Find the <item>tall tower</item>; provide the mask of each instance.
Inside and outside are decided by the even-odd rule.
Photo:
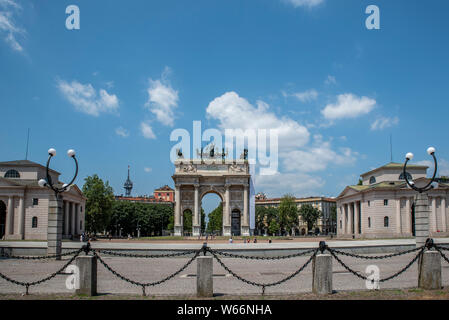
[[[131,191],[133,187],[133,184],[131,180],[130,181],[129,172],[130,167],[128,164],[128,175],[127,179],[124,184],[124,188],[126,192],[125,195],[126,196],[128,197],[131,196]]]

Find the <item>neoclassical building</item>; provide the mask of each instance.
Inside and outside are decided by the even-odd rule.
[[[335,221],[333,221],[331,217],[331,213],[332,207],[336,206],[336,198],[318,197],[307,197],[305,198],[295,198],[294,201],[296,203],[298,210],[304,205],[308,204],[318,209],[322,212],[321,218],[319,218],[315,228],[318,228],[320,233],[325,234],[331,233],[331,232],[335,233]],[[264,194],[260,193],[256,196],[255,207],[261,206],[268,207],[274,207],[279,208],[282,198],[267,198]],[[303,221],[301,215],[298,218],[298,225],[295,231],[295,235],[306,235],[310,231],[316,231],[314,230],[308,230],[307,224]]]
[[[415,235],[414,216],[414,200],[417,192],[407,186],[403,176],[403,163],[390,163],[383,166],[367,172],[361,175],[362,185],[347,186],[337,198],[337,235],[344,238],[383,238],[410,237]],[[440,181],[435,188],[428,191],[430,211],[429,218],[431,236],[449,236],[448,198],[449,192],[449,183]],[[407,165],[407,176],[409,180],[413,180],[417,186],[423,186],[430,181],[426,176],[428,167],[419,165]]]
[[[38,180],[46,178],[46,168],[38,163],[26,160],[0,162],[0,239],[13,240],[47,240],[48,206],[50,196],[53,191],[47,188],[43,188],[38,185]],[[63,206],[64,210],[63,219],[63,238],[77,238],[84,231],[85,213],[85,205],[86,199],[80,189],[74,184],[69,191],[63,193]],[[58,179],[61,173],[50,169],[49,173],[53,181],[57,181],[61,184]]]

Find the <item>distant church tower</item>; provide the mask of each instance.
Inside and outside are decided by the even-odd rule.
[[[126,182],[125,180],[124,188],[126,192],[125,195],[126,196],[128,197],[131,196],[131,191],[133,187],[133,184],[131,180],[130,181],[129,172],[130,167],[128,164],[128,176]]]

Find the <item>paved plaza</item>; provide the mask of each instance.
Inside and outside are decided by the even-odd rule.
[[[136,258],[104,257],[105,262],[118,272],[133,280],[147,282],[157,281],[175,272],[188,261],[189,257],[148,259]],[[229,268],[242,277],[251,281],[268,283],[277,281],[293,273],[305,263],[308,257],[300,257],[284,260],[254,260],[225,258],[221,259]],[[52,261],[0,259],[0,269],[2,273],[16,280],[23,281],[38,280],[59,269],[67,261],[66,257],[61,261]],[[196,260],[191,265],[178,275],[163,284],[153,287],[147,288],[147,295],[182,295],[196,294]],[[246,295],[261,294],[261,289],[242,282],[230,275],[214,260],[214,294]],[[340,258],[355,270],[364,274],[366,266],[376,264],[380,269],[380,277],[384,278],[397,272],[410,262],[417,253],[411,253],[403,256],[395,257],[390,259],[373,261],[356,259],[344,256]],[[98,261],[98,293],[133,294],[141,295],[141,288],[118,279]],[[278,286],[266,288],[266,294],[292,294],[312,291],[312,263],[301,274]],[[365,281],[358,278],[348,272],[333,259],[333,272],[334,290],[366,290]],[[71,293],[75,291],[66,289],[65,283],[68,275],[58,275],[49,281],[30,288],[30,294],[37,293]],[[417,286],[417,264],[415,263],[411,268],[396,278],[380,285],[380,289],[395,288],[409,288]],[[23,293],[25,289],[0,278],[0,293]],[[449,264],[442,259],[442,282],[445,287],[449,285]]]

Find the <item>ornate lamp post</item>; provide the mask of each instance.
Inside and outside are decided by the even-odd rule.
[[[430,233],[429,228],[429,203],[428,196],[426,192],[434,188],[432,184],[434,182],[437,171],[437,161],[435,155],[435,148],[429,147],[426,152],[433,157],[434,163],[434,172],[432,177],[430,181],[424,187],[420,187],[416,186],[414,182],[408,179],[408,175],[406,169],[407,163],[412,160],[414,155],[411,153],[406,153],[406,160],[404,164],[403,171],[403,175],[406,182],[409,187],[418,192],[417,196],[415,198],[415,222],[416,244],[417,247],[423,246],[426,242],[429,237]]]
[[[46,187],[54,191],[54,197],[50,195],[48,215],[47,248],[47,255],[57,255],[61,254],[62,242],[62,231],[63,199],[61,194],[70,190],[72,184],[76,179],[78,172],[78,163],[73,149],[68,150],[67,154],[69,157],[74,159],[76,168],[74,178],[67,184],[63,184],[61,188],[54,184],[49,173],[49,167],[51,159],[56,155],[56,150],[52,148],[48,150],[49,157],[46,166],[46,179],[40,179],[38,183],[42,187]],[[60,256],[55,259],[60,260]]]

